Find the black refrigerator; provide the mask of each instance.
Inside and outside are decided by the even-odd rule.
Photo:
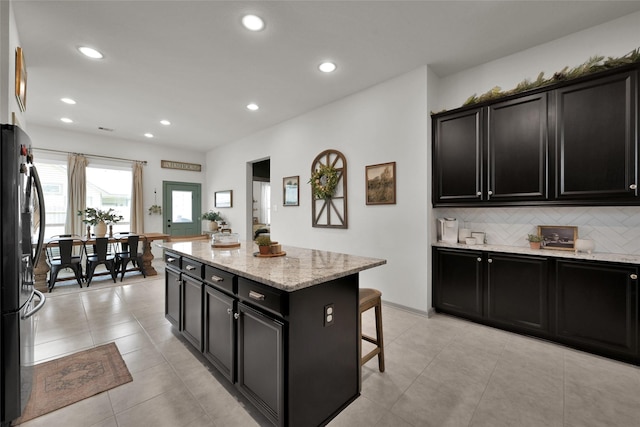
[[[31,152],[31,144],[28,137],[19,127],[11,125],[1,125],[0,152],[0,309],[0,423],[4,427],[20,416],[31,394],[34,359],[34,329],[33,315],[45,305],[45,296],[34,287],[34,267],[37,263],[42,250],[45,214],[42,190]]]

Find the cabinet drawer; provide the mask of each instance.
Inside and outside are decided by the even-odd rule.
[[[238,297],[242,300],[248,303],[279,315],[284,316],[288,314],[287,303],[287,293],[254,281],[239,277],[238,280]]]
[[[231,273],[216,268],[205,264],[204,269],[204,281],[214,287],[232,294],[234,294],[236,289],[235,284],[235,275]]]
[[[181,263],[183,272],[197,278],[202,278],[204,264],[200,262],[186,257],[182,257]]]
[[[167,265],[171,265],[177,269],[181,268],[180,262],[181,260],[181,256],[171,252],[165,251],[164,256],[164,260]]]

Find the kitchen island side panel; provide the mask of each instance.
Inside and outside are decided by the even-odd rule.
[[[360,395],[360,346],[359,331],[360,327],[358,276],[357,273],[315,286],[289,293],[290,303],[288,349],[288,365],[286,381],[288,385],[288,426],[301,426],[324,425]],[[332,307],[332,320],[327,322],[327,307]]]

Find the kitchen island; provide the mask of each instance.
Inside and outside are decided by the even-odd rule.
[[[306,426],[325,425],[360,394],[360,322],[358,307],[359,272],[385,264],[386,260],[311,249],[283,246],[286,255],[274,257],[255,257],[257,247],[251,242],[242,242],[241,248],[225,249],[212,248],[208,241],[166,242],[161,245],[165,250],[166,274],[166,316],[187,340],[276,426]]]

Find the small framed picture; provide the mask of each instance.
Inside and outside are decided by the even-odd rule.
[[[564,250],[575,251],[575,242],[578,236],[578,227],[574,226],[548,226],[538,226],[538,235],[542,236],[542,249]]]
[[[21,47],[16,47],[15,60],[15,94],[19,108],[23,113],[26,109],[27,83],[27,72],[24,57],[23,51]]]
[[[226,190],[224,191],[214,192],[214,199],[215,207],[220,208],[232,208],[232,190]]]
[[[366,205],[391,204],[396,204],[396,162],[390,162],[381,164],[366,166],[366,175],[365,179],[366,185]]]
[[[299,176],[291,176],[283,178],[283,206],[299,206]]]

